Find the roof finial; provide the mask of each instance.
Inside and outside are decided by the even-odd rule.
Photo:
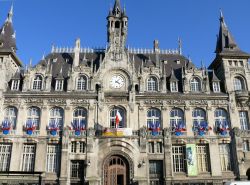
[[[10,9],[10,10],[8,14],[7,20],[6,21],[11,23],[12,22],[13,12],[13,2]]]
[[[178,37],[178,51],[181,56],[182,54],[182,41],[180,37]]]
[[[220,21],[224,22],[224,18],[223,13],[221,8],[220,10]]]

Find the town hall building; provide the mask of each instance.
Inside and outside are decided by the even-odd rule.
[[[159,41],[155,40],[152,45],[152,49],[136,49],[126,47],[129,24],[129,19],[119,0],[115,0],[114,7],[109,12],[107,18],[107,47],[95,49],[82,47],[80,39],[76,39],[74,47],[68,48],[53,46],[51,52],[34,66],[30,65],[25,67],[16,54],[17,46],[12,20],[13,8],[9,12],[6,20],[0,29],[0,185],[78,185],[82,184],[95,185],[220,185],[227,181],[250,179],[250,154],[249,95],[250,81],[249,54],[241,50],[232,35],[221,12],[219,22],[220,26],[216,44],[215,57],[208,68],[204,67],[197,68],[188,57],[183,56],[181,40],[177,49],[161,49]]]

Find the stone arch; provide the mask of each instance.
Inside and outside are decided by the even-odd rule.
[[[119,150],[120,151],[112,151],[104,158],[102,166],[102,184],[104,184],[105,176],[105,168],[110,159],[111,158],[115,156],[119,157],[127,162],[128,178],[129,183],[128,181],[129,184],[130,182],[134,177],[134,163],[132,159],[128,154],[124,152]]]

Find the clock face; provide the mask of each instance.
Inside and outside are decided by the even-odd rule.
[[[119,89],[120,88],[124,85],[124,78],[119,75],[116,75],[112,76],[112,77],[110,81],[110,86],[113,88]]]

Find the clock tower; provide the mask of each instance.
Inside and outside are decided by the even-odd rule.
[[[128,23],[128,18],[126,15],[125,7],[123,10],[121,9],[120,0],[116,0],[114,5],[113,10],[111,9],[107,18],[108,22],[107,27],[107,33],[109,48],[110,58],[115,61],[119,61],[123,59],[123,55],[125,47],[126,39],[127,39]]]

